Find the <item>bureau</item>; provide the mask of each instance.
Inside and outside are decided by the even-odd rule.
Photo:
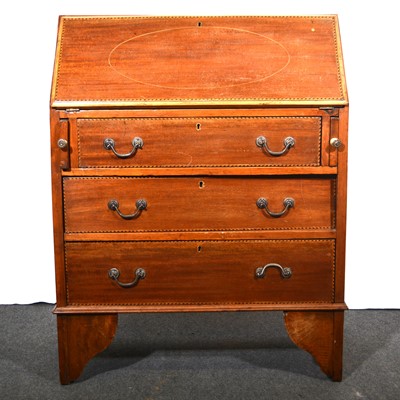
[[[320,368],[335,381],[341,380],[343,343],[347,155],[348,102],[337,16],[247,17],[200,17],[60,16],[50,104],[54,237],[57,303],[54,311],[57,316],[60,380],[64,385],[78,379],[88,361],[111,343],[116,330],[119,313],[167,312],[282,311],[288,334],[295,344],[312,354]]]

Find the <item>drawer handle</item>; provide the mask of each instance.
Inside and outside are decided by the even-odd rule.
[[[120,275],[120,271],[116,268],[111,268],[108,272],[108,274],[109,278],[115,281],[120,287],[125,288],[129,288],[133,287],[137,285],[140,279],[144,279],[146,275],[146,271],[144,269],[140,268],[136,269],[135,274],[135,278],[132,282],[126,283],[120,282],[118,279]]]
[[[259,136],[256,140],[256,145],[261,148],[269,154],[269,155],[277,157],[277,156],[281,156],[287,153],[291,147],[292,148],[295,144],[295,139],[292,137],[286,137],[283,142],[284,146],[284,149],[280,151],[273,151],[268,147],[267,140],[264,136]]]
[[[133,149],[128,153],[122,154],[118,153],[115,149],[115,142],[112,138],[108,138],[104,139],[103,145],[106,150],[112,150],[113,153],[119,158],[125,159],[135,155],[138,149],[142,149],[144,144],[143,140],[139,137],[135,137],[132,141],[132,143]]]
[[[282,267],[281,265],[274,263],[270,263],[262,267],[260,267],[256,269],[255,274],[257,278],[264,278],[267,269],[270,268],[275,268],[273,267],[280,269],[282,278],[287,279],[289,279],[292,275],[292,271],[290,267]]]
[[[293,198],[288,197],[283,200],[284,209],[280,212],[273,212],[268,209],[268,200],[264,198],[259,198],[256,203],[257,207],[260,209],[264,209],[267,214],[272,217],[277,218],[282,216],[286,213],[287,213],[290,208],[294,207],[295,202]]]
[[[131,214],[126,214],[122,213],[119,209],[119,203],[117,200],[113,199],[108,202],[108,208],[113,211],[116,211],[119,216],[124,219],[129,220],[137,218],[141,213],[141,212],[147,208],[147,201],[144,199],[138,199],[135,204],[136,204],[136,208],[137,208],[135,212]]]

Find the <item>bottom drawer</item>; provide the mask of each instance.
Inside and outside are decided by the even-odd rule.
[[[335,240],[234,240],[227,241],[98,242],[66,242],[66,265],[67,299],[69,305],[103,305],[212,304],[275,303],[300,302],[334,302],[334,269]]]

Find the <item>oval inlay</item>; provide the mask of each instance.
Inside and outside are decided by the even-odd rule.
[[[170,29],[152,32],[136,36],[120,43],[109,54],[109,65],[114,71],[128,79],[144,84],[160,87],[178,89],[211,89],[229,87],[248,84],[267,79],[283,70],[290,63],[290,56],[287,50],[278,42],[266,36],[246,30],[223,27],[211,27],[198,26]]]

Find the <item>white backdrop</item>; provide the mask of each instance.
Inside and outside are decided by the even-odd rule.
[[[395,1],[341,0],[330,1],[314,0],[249,0],[243,1],[219,0],[184,1],[164,0],[52,0],[46,1],[16,0],[12,2],[2,2],[0,32],[1,56],[1,75],[0,98],[1,104],[0,145],[0,223],[2,235],[0,242],[0,304],[44,302],[55,303],[52,236],[48,107],[58,19],[59,14],[210,15],[339,14],[350,102],[349,185],[346,301],[350,308],[400,308],[400,296],[398,292],[400,273],[400,263],[397,251],[400,221],[398,208],[399,170],[399,126],[396,115],[400,90],[400,63],[398,59],[400,32]]]

